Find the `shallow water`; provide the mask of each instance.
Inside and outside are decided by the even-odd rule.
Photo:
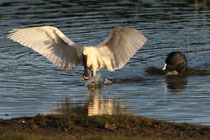
[[[157,0],[141,1],[137,2],[129,0],[121,2],[117,1],[96,1],[88,2],[84,0],[78,1],[69,1],[39,0],[35,1],[21,0],[2,0],[0,3],[0,26],[1,26],[0,39],[0,117],[5,119],[22,116],[32,116],[37,114],[62,113],[67,115],[77,113],[88,114],[86,115],[128,113],[145,116],[153,118],[179,122],[185,122],[206,124],[210,125],[210,76],[204,76],[194,75],[182,77],[167,77],[161,73],[161,69],[167,54],[172,51],[180,51],[187,54],[190,68],[210,70],[210,64],[209,60],[210,56],[210,29],[210,22],[208,17],[210,16],[210,3],[205,0],[197,2],[192,0],[174,1],[169,0],[162,2]],[[23,28],[44,25],[49,25],[57,27],[66,35],[78,44],[85,45],[96,45],[102,41],[115,26],[120,26],[139,29],[149,40],[142,49],[138,51],[125,67],[120,70],[113,72],[109,72],[105,70],[100,71],[103,80],[96,86],[89,86],[82,78],[83,67],[75,67],[68,71],[55,67],[45,58],[29,49],[11,41],[6,38],[7,32],[14,28]]]

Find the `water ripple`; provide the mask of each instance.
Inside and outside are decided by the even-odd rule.
[[[167,54],[172,51],[181,51],[187,55],[190,68],[210,70],[209,55],[209,39],[210,30],[208,30],[210,25],[209,20],[210,8],[207,3],[190,1],[159,1],[155,0],[134,2],[130,0],[122,1],[95,1],[75,0],[71,1],[59,0],[43,0],[31,1],[23,0],[19,1],[13,0],[1,0],[0,5],[1,14],[0,17],[1,22],[0,45],[0,118],[10,118],[27,115],[32,116],[39,113],[43,114],[50,113],[62,113],[66,115],[74,113],[82,113],[87,115],[106,114],[119,114],[132,113],[145,116],[172,121],[210,124],[210,113],[209,76],[193,76],[171,79],[166,77],[161,69],[164,64]],[[8,40],[6,37],[8,31],[14,28],[22,28],[49,25],[57,27],[68,37],[78,44],[85,45],[95,45],[101,42],[109,33],[113,27],[120,26],[139,29],[149,40],[145,45],[128,63],[125,67],[120,70],[113,72],[109,72],[106,70],[101,70],[101,78],[96,86],[90,82],[87,84],[82,78],[82,74],[83,68],[80,66],[67,72],[59,68],[55,68],[50,62],[40,55],[27,48]]]

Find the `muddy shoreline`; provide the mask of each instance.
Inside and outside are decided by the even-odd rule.
[[[136,137],[152,139],[210,139],[210,126],[206,126],[197,124],[179,123],[176,123],[152,119],[140,116],[128,115],[112,115],[92,116],[76,115],[72,116],[56,115],[38,115],[34,117],[24,117],[16,118],[8,120],[0,119],[0,135],[7,133],[18,133],[31,134],[36,135],[43,136],[55,139],[80,139],[84,138],[88,136],[101,135],[108,136]]]

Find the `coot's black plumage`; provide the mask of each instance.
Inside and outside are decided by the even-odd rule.
[[[168,54],[167,59],[166,57],[165,64],[163,70],[170,71],[168,72],[176,71],[180,74],[184,73],[188,68],[187,63],[187,59],[185,55],[180,52],[170,52],[172,53]]]

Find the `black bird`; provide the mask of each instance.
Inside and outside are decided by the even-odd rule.
[[[175,72],[177,73],[178,71],[178,74],[182,74],[188,69],[187,60],[186,56],[180,52],[172,52],[169,54],[168,55],[165,61],[165,66],[164,64],[163,70],[165,70],[169,72]]]

